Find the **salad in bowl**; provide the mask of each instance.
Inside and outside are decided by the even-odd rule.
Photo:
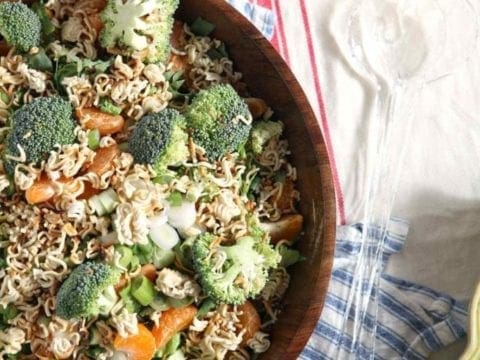
[[[252,98],[229,57],[227,45],[211,36],[215,26],[200,17],[189,25],[173,19],[179,0],[49,0],[30,3],[0,2],[0,357],[7,359],[250,359],[267,350],[270,345],[269,330],[281,314],[281,301],[289,284],[289,267],[304,258],[293,246],[303,229],[303,217],[296,211],[300,197],[296,187],[297,172],[290,162],[283,124],[262,98]]]

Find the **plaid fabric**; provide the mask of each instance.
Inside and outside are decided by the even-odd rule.
[[[334,266],[325,306],[320,320],[311,339],[301,355],[301,359],[377,359],[381,360],[404,359],[422,360],[428,358],[429,354],[465,335],[467,320],[466,306],[447,295],[429,289],[425,287],[395,278],[386,274],[381,275],[379,286],[375,286],[369,293],[367,284],[362,284],[361,301],[370,297],[372,306],[359,319],[355,309],[355,301],[348,310],[348,302],[362,245],[362,232],[365,225],[358,224],[351,226],[343,226],[338,228]],[[408,232],[408,223],[399,219],[392,219],[388,227],[389,231],[384,239],[383,256],[380,266],[382,272],[391,254],[399,252],[402,248]],[[384,233],[372,225],[368,230],[368,237],[365,246],[375,249]],[[376,294],[378,301],[378,309],[372,299]],[[359,335],[355,340],[352,336],[354,328]],[[367,250],[361,253],[372,254],[376,252]]]
[[[274,32],[274,28],[275,20],[274,13],[270,10],[264,7],[257,5],[252,4],[251,2],[244,0],[226,0],[228,2],[252,22],[267,39],[272,39]]]

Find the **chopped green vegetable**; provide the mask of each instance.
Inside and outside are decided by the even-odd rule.
[[[177,308],[183,308],[193,303],[194,301],[195,300],[191,297],[186,297],[182,299],[177,299],[169,297],[167,297],[168,305],[169,303],[170,307]]]
[[[210,298],[207,298],[202,304],[197,314],[197,317],[201,318],[201,317],[205,316],[208,312],[213,311],[217,306],[216,302]]]
[[[156,291],[152,282],[142,275],[137,277],[132,281],[131,294],[141,305],[146,306],[150,305],[154,299],[156,294]]]
[[[128,284],[128,285],[119,292],[120,297],[125,306],[125,307],[129,313],[138,313],[141,309],[141,304],[135,299],[131,293],[131,283]]]
[[[44,4],[40,2],[37,2],[32,5],[32,10],[36,13],[39,18],[40,22],[41,22],[43,43],[49,43],[54,40],[53,34],[56,29],[50,19],[48,15]]]
[[[53,71],[53,64],[50,58],[46,54],[44,49],[39,49],[39,51],[33,55],[29,55],[27,59],[27,63],[30,68],[41,71],[46,72],[46,71],[51,72]]]
[[[163,350],[163,356],[169,356],[175,353],[179,348],[181,344],[181,337],[180,333],[178,333],[173,336],[165,346]]]
[[[202,36],[208,36],[214,31],[215,27],[215,25],[207,21],[201,17],[199,17],[191,24],[190,29],[195,35]]]
[[[171,193],[170,194],[167,199],[170,205],[174,207],[181,206],[183,201],[183,197],[182,193],[178,192],[179,191],[175,191]]]
[[[114,115],[119,115],[122,111],[123,110],[119,107],[113,104],[110,100],[106,98],[102,98],[100,102],[100,110],[103,112],[108,113]]]
[[[176,255],[174,251],[170,250],[166,250],[161,248],[157,246],[155,246],[153,250],[152,258],[152,262],[155,266],[157,269],[161,269],[165,267],[167,267],[174,263]]]
[[[89,132],[87,142],[88,140],[88,147],[92,150],[96,150],[99,148],[100,144],[100,139],[101,137],[100,132],[98,129],[94,129]]]
[[[6,92],[2,90],[0,90],[0,99],[3,103],[7,105],[8,104],[9,104],[11,99],[10,98]]]
[[[172,307],[171,306],[169,303],[167,298],[163,295],[159,293],[157,293],[155,297],[151,303],[150,302],[150,307],[157,311],[163,311],[167,310]]]
[[[88,201],[89,205],[95,210],[96,214],[100,216],[104,216],[112,213],[120,203],[118,196],[115,191],[111,188],[110,188],[97,195],[92,196]]]
[[[127,246],[123,245],[120,245],[115,247],[115,251],[120,254],[119,264],[124,268],[128,268],[132,260],[133,256],[133,252],[131,248]]]
[[[281,245],[276,248],[281,256],[280,266],[285,267],[287,267],[305,259],[298,250],[292,249],[284,245]]]

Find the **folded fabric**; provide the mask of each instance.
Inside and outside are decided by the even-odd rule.
[[[271,39],[273,37],[274,31],[275,18],[274,14],[271,10],[258,5],[255,5],[250,2],[246,0],[226,0],[255,25],[259,30],[267,39]]]
[[[358,224],[351,226],[343,226],[338,228],[333,272],[323,313],[311,339],[301,355],[301,359],[330,359],[334,360],[349,359],[415,359],[427,359],[430,353],[457,340],[465,335],[468,320],[466,306],[447,295],[382,273],[378,285],[374,286],[368,294],[368,286],[362,286],[361,300],[371,298],[371,305],[366,314],[358,318],[354,300],[347,318],[346,313],[352,283],[355,278],[355,271],[361,254],[373,254],[374,251],[361,251],[363,224]],[[384,240],[382,261],[379,262],[379,270],[382,272],[390,256],[401,250],[408,232],[408,224],[400,219],[392,219],[388,226],[388,231]],[[379,228],[372,226],[368,230],[367,238],[363,245],[374,248],[380,241],[383,233]],[[379,306],[373,306],[376,294]],[[353,340],[354,328],[358,336]]]

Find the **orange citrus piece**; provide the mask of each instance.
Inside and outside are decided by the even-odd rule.
[[[104,25],[103,24],[100,14],[96,13],[94,13],[87,16],[87,17],[90,24],[95,30],[98,36],[103,28]]]
[[[152,330],[152,333],[155,339],[157,349],[159,349],[166,345],[171,338],[177,333],[186,329],[192,322],[198,311],[196,307],[192,305],[190,305],[183,308],[172,308],[163,312],[160,321],[159,326],[155,326]]]
[[[154,283],[155,283],[157,276],[156,268],[155,265],[151,264],[146,264],[141,267],[141,274],[143,275],[149,280]]]
[[[242,345],[246,346],[248,341],[253,337],[255,333],[259,331],[261,326],[261,320],[259,315],[257,311],[251,302],[247,301],[242,305],[238,306],[238,310],[242,312],[242,315],[239,315],[239,319],[242,326],[242,329],[246,330],[243,337]]]
[[[36,181],[34,183],[30,188],[26,190],[25,195],[26,200],[30,204],[37,204],[47,202],[55,196],[55,189],[54,182],[47,177],[43,176]],[[71,179],[62,178],[57,181],[63,183],[68,183]]]
[[[127,353],[130,360],[151,360],[156,350],[155,345],[155,339],[150,331],[144,325],[139,323],[138,326],[138,333],[135,335],[131,335],[125,338],[117,334],[115,338],[113,343],[114,347],[117,351],[121,351]]]
[[[121,152],[117,145],[113,145],[108,147],[98,149],[92,163],[86,168],[86,172],[92,172],[100,176],[104,174],[113,168],[115,159],[118,158]]]
[[[98,129],[102,136],[114,134],[119,132],[123,129],[125,122],[124,118],[120,115],[114,115],[103,112],[101,110],[91,107],[93,108],[80,108],[76,109],[75,113],[77,118],[80,122],[82,126],[86,128],[91,130]]]
[[[84,190],[82,194],[80,196],[79,194],[79,199],[83,200],[87,200],[91,198],[93,196],[98,194],[104,190],[94,188],[92,184],[92,183],[85,181],[84,184]]]

